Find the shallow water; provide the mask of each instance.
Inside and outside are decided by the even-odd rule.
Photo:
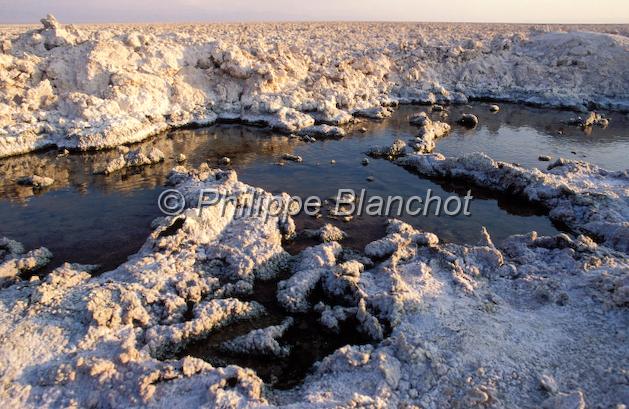
[[[452,156],[475,152],[487,152],[493,159],[517,163],[524,167],[545,169],[548,163],[539,161],[539,155],[547,155],[556,158],[560,157],[586,161],[609,170],[623,170],[629,168],[629,117],[623,114],[613,113],[605,113],[605,117],[610,118],[610,124],[607,128],[593,127],[584,129],[564,123],[569,119],[578,115],[573,112],[553,110],[509,104],[501,104],[499,113],[489,113],[488,104],[474,104],[473,112],[479,117],[480,122],[478,127],[470,131],[456,126],[447,137],[438,141],[436,150],[448,156]],[[463,105],[449,108],[450,117],[455,120],[461,112],[471,111]],[[433,118],[437,119],[439,115],[433,114]]]
[[[361,161],[368,147],[377,144],[388,144],[397,138],[406,140],[416,135],[416,129],[408,124],[409,115],[430,107],[404,106],[399,108],[391,119],[381,122],[365,121],[366,133],[354,132],[342,139],[333,139],[307,143],[261,129],[236,125],[220,125],[194,130],[179,130],[152,139],[141,145],[155,145],[166,154],[167,160],[161,164],[105,176],[92,174],[106,161],[118,155],[115,151],[78,154],[60,157],[53,151],[0,160],[0,173],[4,176],[0,182],[0,234],[22,242],[29,248],[45,245],[55,254],[51,268],[65,261],[101,264],[104,271],[115,267],[140,248],[150,231],[150,222],[160,214],[156,201],[169,170],[176,164],[174,158],[180,153],[186,153],[188,166],[197,166],[204,161],[215,167],[222,156],[229,156],[242,181],[276,193],[283,191],[303,197],[314,195],[325,198],[334,195],[338,188],[367,189],[367,195],[425,195],[427,188],[442,198],[454,193],[463,196],[469,187],[462,183],[426,180],[384,160],[370,160],[369,166],[362,166]],[[547,166],[537,160],[539,154],[580,158],[613,170],[627,167],[625,158],[629,152],[629,134],[626,116],[613,115],[609,129],[593,128],[591,134],[561,123],[574,113],[503,104],[499,113],[491,114],[484,102],[449,108],[450,124],[463,111],[476,113],[480,118],[480,126],[470,131],[454,125],[452,133],[438,142],[437,150],[447,155],[458,155],[475,151],[484,151],[494,158],[518,163],[524,166]],[[418,228],[437,233],[443,240],[461,243],[474,243],[478,241],[481,226],[486,226],[495,240],[499,241],[510,235],[535,230],[542,234],[554,234],[558,230],[544,214],[544,210],[512,198],[472,189],[471,216],[434,216],[402,217]],[[331,221],[350,234],[344,245],[358,249],[383,235],[385,218],[360,216],[349,223],[299,216],[298,227],[316,227]],[[50,188],[40,192],[15,184],[17,177],[33,174],[52,176],[57,182]],[[282,167],[276,164],[285,152],[303,156],[304,164],[288,162]],[[290,251],[297,251],[309,242],[299,241],[288,245]],[[365,180],[369,176],[376,178],[372,183]]]

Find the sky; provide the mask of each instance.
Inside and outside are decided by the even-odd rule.
[[[407,21],[474,22],[539,23],[629,23],[629,0],[447,0],[443,1],[429,0],[314,0],[304,1],[276,0],[119,0],[95,1],[91,0],[0,0],[0,23],[35,23],[48,13],[54,14],[61,23],[128,22],[223,22],[246,21]]]

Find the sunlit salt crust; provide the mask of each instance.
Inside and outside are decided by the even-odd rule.
[[[489,98],[584,110],[588,106],[627,110],[629,106],[629,44],[626,26],[540,26],[452,24],[254,24],[65,26],[49,15],[38,28],[5,27],[0,36],[0,158],[50,147],[82,150],[108,148],[140,140],[177,126],[207,124],[223,119],[268,125],[283,132],[342,136],[342,126],[357,116],[381,119],[390,115],[387,106],[403,102],[440,103],[464,103],[470,98]]]
[[[338,242],[346,235],[328,227],[308,235],[324,242],[291,257],[282,247],[282,240],[296,235],[294,222],[273,217],[234,217],[238,206],[249,206],[254,193],[270,198],[271,194],[239,182],[234,171],[174,168],[168,183],[183,192],[191,209],[178,216],[159,219],[141,250],[116,269],[92,278],[94,266],[65,264],[41,279],[28,278],[53,257],[46,248],[28,249],[9,239],[0,239],[0,401],[3,407],[201,407],[246,408],[264,407],[501,408],[540,408],[616,407],[627,400],[627,340],[629,293],[628,228],[629,186],[627,172],[610,172],[585,163],[558,161],[548,171],[528,170],[477,154],[454,159],[428,153],[446,128],[436,121],[423,129],[416,153],[402,141],[369,151],[429,177],[460,179],[546,205],[552,218],[585,235],[540,237],[534,232],[494,244],[484,229],[478,245],[448,244],[395,219],[389,222],[386,236],[367,245],[363,254],[344,250]],[[398,102],[459,103],[470,97],[486,97],[584,109],[587,104],[627,110],[629,61],[626,36],[592,32],[550,33],[544,27],[418,24],[345,24],[63,27],[48,17],[42,30],[8,29],[2,32],[0,113],[2,157],[51,146],[84,150],[118,146],[175,126],[226,119],[267,124],[287,133],[320,134],[314,123],[331,124],[318,130],[333,135],[356,115],[378,119],[391,115],[387,106]],[[291,314],[311,311],[333,333],[346,320],[375,342],[365,346],[344,346],[317,364],[301,386],[286,391],[270,390],[252,370],[234,366],[219,368],[193,357],[173,358],[188,345],[241,320],[254,320],[268,313],[263,305],[247,300],[257,279],[268,280],[288,271],[290,276],[278,284],[277,302]],[[280,339],[290,320],[224,342],[225,350],[280,359],[291,351]],[[194,208],[200,189],[216,188],[240,199],[198,213]],[[159,152],[115,152],[112,170],[159,160]],[[308,296],[317,286],[333,302],[312,304]],[[626,34],[626,27],[587,28]]]
[[[629,302],[629,263],[626,254],[597,244],[586,236],[539,237],[534,233],[512,237],[496,247],[485,230],[478,245],[442,244],[434,234],[417,231],[405,223],[391,220],[385,237],[366,246],[364,255],[345,251],[334,241],[309,248],[297,256],[290,256],[282,249],[282,238],[293,235],[294,223],[271,217],[234,217],[238,206],[249,206],[254,191],[269,198],[269,194],[238,181],[235,172],[177,167],[169,177],[170,184],[184,193],[191,208],[179,216],[161,219],[141,250],[120,267],[95,278],[89,275],[92,266],[65,264],[40,280],[19,279],[51,259],[45,248],[28,252],[13,240],[0,241],[3,277],[0,308],[2,401],[5,406],[36,407],[87,406],[210,407],[261,407],[271,404],[317,407],[471,407],[475,405],[499,407],[566,407],[568,403],[612,406],[624,400],[625,392],[627,306]],[[374,345],[343,347],[318,364],[300,387],[286,391],[268,390],[253,371],[235,366],[216,368],[198,358],[169,359],[189,343],[203,338],[231,323],[266,315],[263,305],[241,299],[252,292],[254,280],[271,278],[288,268],[294,276],[278,285],[277,301],[289,311],[315,311],[322,325],[334,331],[342,321],[352,317],[358,330],[374,340]],[[278,339],[291,322],[285,321],[280,327],[266,327],[224,343],[223,347],[233,352],[280,358],[291,350]],[[216,188],[240,199],[225,203],[226,213],[213,206],[200,213],[194,208],[199,189]],[[480,174],[491,169],[484,158],[472,157],[446,163]],[[307,294],[319,282],[326,296],[340,304],[309,304]],[[605,186],[615,175],[601,176],[597,168],[582,168],[581,175],[594,174]],[[553,189],[556,173],[538,180],[538,189]]]

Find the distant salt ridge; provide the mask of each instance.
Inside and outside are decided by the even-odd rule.
[[[179,125],[213,123],[219,116],[267,124],[283,132],[318,133],[315,122],[341,126],[351,121],[354,114],[381,116],[384,107],[398,103],[465,103],[469,97],[482,97],[583,110],[592,106],[629,111],[629,39],[625,36],[592,32],[542,32],[515,25],[383,24],[338,23],[129,26],[98,27],[62,25],[50,14],[42,20],[42,28],[16,35],[0,33],[0,101],[0,157],[24,153],[51,146],[80,150],[108,148],[140,140]]]

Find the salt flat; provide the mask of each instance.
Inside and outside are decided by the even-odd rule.
[[[401,141],[369,151],[426,176],[465,181],[543,205],[553,219],[567,223],[574,233],[543,237],[532,231],[495,244],[484,229],[478,245],[444,243],[437,236],[396,220],[389,221],[385,236],[368,244],[361,253],[342,247],[343,234],[328,226],[315,235],[325,241],[291,256],[283,247],[296,233],[294,220],[260,216],[236,217],[238,207],[249,207],[254,193],[271,201],[273,195],[239,181],[235,171],[177,166],[168,176],[168,184],[183,193],[190,208],[177,216],[158,218],[142,249],[114,270],[92,277],[93,265],[65,264],[44,277],[28,277],[50,261],[47,248],[29,249],[10,239],[0,239],[0,401],[4,407],[172,407],[445,408],[622,408],[629,400],[627,341],[629,294],[629,171],[611,171],[583,162],[558,159],[546,170],[528,169],[477,153],[454,158],[431,152],[448,127],[416,116],[425,129],[417,150]],[[624,111],[629,108],[629,43],[626,26],[550,26],[422,24],[310,24],[63,26],[49,15],[41,27],[3,29],[0,60],[0,156],[23,154],[47,147],[84,150],[109,148],[143,139],[170,128],[225,119],[265,124],[284,133],[336,135],[357,117],[384,118],[397,103],[464,104],[471,98],[489,98],[585,111],[591,108]],[[301,385],[288,390],[273,389],[251,370],[237,365],[214,366],[202,359],[180,355],[188,346],[242,321],[257,322],[270,314],[269,308],[256,300],[255,283],[278,281],[274,307],[282,308],[288,318],[233,337],[222,345],[227,350],[271,360],[285,360],[291,349],[282,337],[300,314],[309,313],[331,338],[346,325],[371,341],[340,348],[314,366]],[[217,188],[238,199],[200,213],[192,208],[202,188]]]
[[[142,139],[175,126],[212,123],[219,117],[266,123],[285,132],[309,131],[316,121],[336,126],[348,123],[355,114],[374,117],[386,115],[382,107],[401,102],[438,102],[463,103],[470,98],[492,98],[585,110],[589,106],[629,110],[629,41],[626,26],[528,26],[524,25],[340,23],[83,26],[62,25],[51,16],[42,20],[42,27],[29,30],[21,26],[3,30],[0,60],[0,157],[24,153],[50,146],[79,150],[107,148]],[[313,132],[335,132],[312,127]]]

